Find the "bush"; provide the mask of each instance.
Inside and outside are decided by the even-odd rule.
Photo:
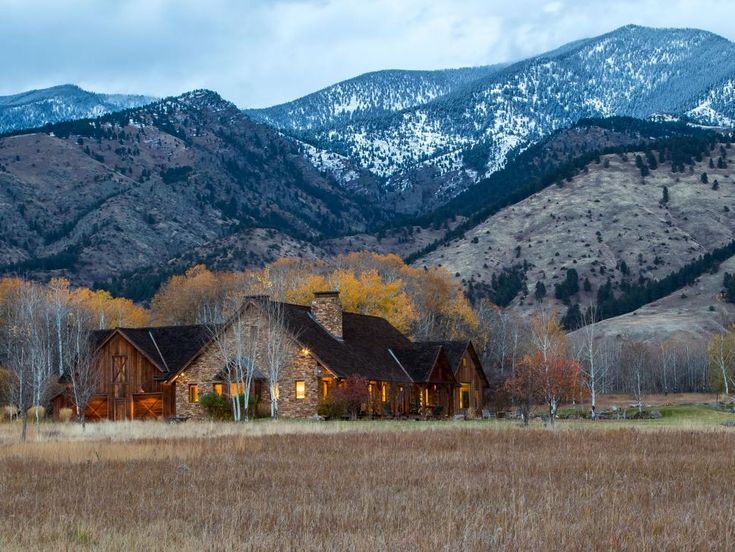
[[[72,418],[74,414],[74,413],[73,409],[69,408],[60,408],[58,416],[60,421],[64,423],[68,423]]]
[[[317,414],[318,414],[326,419],[339,419],[344,418],[347,414],[347,403],[343,400],[332,397],[329,397],[320,401],[317,406]]]
[[[19,416],[19,409],[15,406],[11,405],[7,405],[0,410],[0,420],[6,420],[11,421]]]
[[[232,411],[230,402],[221,395],[214,393],[207,393],[199,397],[199,403],[204,409],[208,417],[215,420],[227,420],[232,419]]]
[[[36,418],[41,419],[45,417],[46,410],[45,407],[38,405],[29,408],[26,413],[29,419],[35,420]]]
[[[232,402],[230,398],[214,393],[208,393],[199,397],[199,403],[205,410],[209,418],[215,420],[233,420]],[[261,412],[258,408],[258,398],[254,393],[250,393],[248,403],[248,418],[254,418],[267,417],[270,413]],[[244,411],[244,396],[240,395],[238,398],[240,404],[241,412]]]

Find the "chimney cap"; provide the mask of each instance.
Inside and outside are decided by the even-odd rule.
[[[316,291],[313,293],[315,297],[334,297],[339,296],[340,292],[336,290],[333,290],[329,291]]]

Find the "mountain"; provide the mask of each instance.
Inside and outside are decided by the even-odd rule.
[[[255,265],[287,253],[309,252],[308,241],[347,233],[362,232],[389,215],[364,198],[345,191],[335,180],[321,173],[305,160],[296,146],[269,127],[254,122],[233,105],[211,91],[196,91],[148,105],[91,119],[59,123],[32,132],[22,131],[0,138],[0,269],[6,273],[19,273],[41,278],[62,274],[79,283],[103,285],[130,273],[144,275],[196,250],[224,258],[237,243],[236,266]],[[279,234],[289,237],[289,245],[281,248]],[[264,235],[256,229],[270,229]]]
[[[735,118],[735,44],[713,33],[692,29],[655,29],[629,25],[598,37],[576,41],[551,52],[459,80],[448,92],[430,99],[419,93],[392,103],[398,110],[372,108],[370,92],[357,85],[372,82],[369,75],[348,81],[293,102],[251,114],[319,150],[331,152],[382,178],[385,192],[393,195],[397,206],[408,212],[427,211],[461,193],[479,180],[503,167],[509,154],[523,149],[550,133],[588,117],[630,116],[640,118],[668,114],[708,125],[731,125]],[[357,115],[344,118],[346,106],[368,106]],[[402,86],[408,93],[421,87]],[[381,86],[379,97],[389,96]]]
[[[579,304],[582,310],[596,303],[604,316],[633,311],[640,306],[683,288],[707,271],[716,271],[720,261],[698,263],[697,259],[721,249],[720,260],[732,256],[732,243],[735,238],[735,182],[730,159],[732,150],[728,143],[710,143],[711,137],[690,139],[673,138],[630,153],[601,155],[564,179],[497,211],[460,235],[432,250],[416,261],[419,266],[443,266],[462,280],[475,296],[489,296],[502,305],[511,305],[530,313],[542,304],[564,314],[570,305]],[[544,293],[536,294],[539,284],[543,284]]]
[[[44,89],[30,91],[8,96],[0,96],[0,133],[29,128],[35,128],[51,123],[99,116],[107,113],[145,105],[156,100],[152,97],[140,95],[102,94],[86,91],[74,85],[62,85]]]
[[[353,120],[376,118],[420,105],[445,95],[478,79],[489,75],[502,68],[503,64],[491,66],[429,71],[385,70],[368,73],[333,85],[293,101],[264,109],[249,109],[244,112],[256,120],[296,134],[325,128],[347,123]]]

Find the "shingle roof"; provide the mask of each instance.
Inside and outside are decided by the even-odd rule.
[[[442,346],[429,343],[412,343],[410,347],[406,347],[393,350],[393,352],[411,378],[415,382],[426,382],[430,380],[434,368],[442,351]]]
[[[276,303],[283,311],[284,323],[289,331],[303,347],[307,348],[321,364],[336,376],[342,378],[359,375],[371,380],[401,382],[406,383],[427,381],[444,348],[454,369],[455,346],[441,342],[414,343],[382,317],[343,312],[343,335],[341,339],[333,336],[313,318],[310,307],[283,303]],[[212,328],[201,325],[140,328],[121,328],[117,330],[147,356],[162,372],[160,379],[169,379],[187,366],[212,339]],[[105,330],[93,333],[93,338],[98,347],[116,330]],[[250,297],[247,304],[263,307],[268,297]],[[462,342],[446,342],[450,344],[458,344]],[[259,370],[259,378],[264,376]]]
[[[463,354],[471,343],[468,341],[428,341],[423,343],[428,345],[439,346],[443,347],[448,357],[455,375],[457,373]]]
[[[230,381],[229,374],[230,370],[234,367],[234,363],[230,363],[227,367],[224,368],[213,377],[214,381],[224,381],[222,382]],[[265,380],[266,378],[262,371],[256,366],[253,366],[253,380]]]
[[[344,378],[357,374],[371,380],[410,382],[410,378],[392,356],[389,349],[410,348],[412,344],[410,340],[383,318],[347,312],[343,313],[343,339],[335,338],[313,318],[309,307],[282,303],[285,322],[289,330],[304,347],[308,348],[311,352],[324,366],[338,377]]]

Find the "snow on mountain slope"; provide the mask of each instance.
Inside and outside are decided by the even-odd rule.
[[[462,72],[432,72],[428,80],[425,73],[399,72],[372,73],[334,86],[282,106],[247,113],[321,149],[338,153],[386,180],[387,190],[400,191],[413,184],[406,174],[421,167],[435,167],[435,178],[448,180],[448,185],[433,185],[431,189],[450,197],[504,166],[506,155],[582,118],[621,115],[643,118],[662,113],[687,116],[698,123],[732,126],[735,119],[735,44],[707,31],[691,29],[654,29],[630,25],[595,38],[576,41],[550,52],[508,66],[492,68],[487,74]],[[465,153],[471,149],[481,162],[466,163]]]
[[[300,132],[326,128],[360,118],[382,116],[431,101],[473,81],[491,74],[504,66],[495,65],[482,67],[428,71],[387,70],[368,73],[333,85],[293,101],[269,108],[244,110],[252,119],[292,132]]]
[[[34,90],[9,96],[0,96],[0,132],[6,132],[28,128],[35,128],[50,123],[100,116],[104,114],[129,108],[142,106],[155,101],[155,98],[140,95],[100,94],[86,91],[74,85],[62,85],[40,90]]]

